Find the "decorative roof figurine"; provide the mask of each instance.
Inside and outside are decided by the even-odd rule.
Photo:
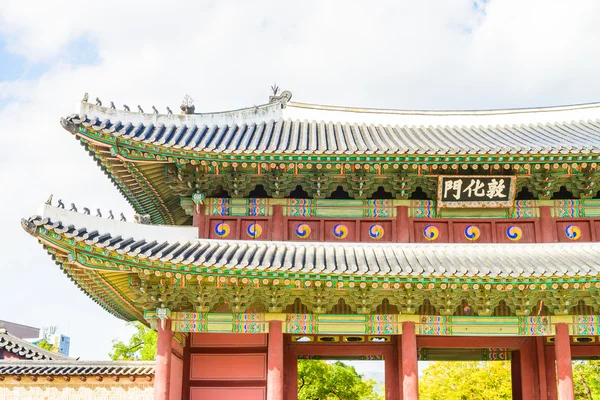
[[[194,101],[189,95],[185,94],[184,98],[180,107],[182,111],[183,114],[194,114],[195,110],[195,106],[193,104]]]

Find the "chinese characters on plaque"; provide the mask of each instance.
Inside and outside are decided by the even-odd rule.
[[[516,179],[514,177],[506,176],[440,176],[438,182],[438,207],[512,207],[514,204]]]

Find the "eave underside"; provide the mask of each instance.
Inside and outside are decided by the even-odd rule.
[[[67,223],[53,222],[37,217],[23,222],[24,227],[37,238],[76,284],[109,312],[128,320],[142,320],[144,311],[165,307],[175,311],[198,312],[275,312],[359,314],[392,313],[435,315],[461,315],[467,312],[479,315],[591,314],[600,312],[600,248],[597,244],[465,245],[452,244],[440,245],[328,245],[308,243],[244,243],[232,241],[197,241],[195,245],[159,243],[148,238],[143,241],[116,239],[120,236],[102,234],[89,229],[69,227]],[[348,267],[349,252],[361,251],[364,258],[353,273]],[[303,258],[284,255],[291,247],[304,248]],[[399,251],[406,258],[397,265],[393,264],[391,257]],[[253,258],[247,260],[242,252],[251,252]],[[315,254],[312,262],[307,262],[307,253]],[[291,268],[285,268],[286,259],[290,259]],[[119,240],[124,240],[126,247],[118,245]],[[154,245],[161,251],[153,252]]]
[[[327,198],[339,185],[349,194],[350,198],[367,199],[380,188],[397,199],[409,199],[418,190],[429,199],[436,199],[437,175],[515,175],[517,179],[517,192],[526,187],[535,199],[549,199],[563,186],[575,198],[591,198],[599,195],[600,179],[597,169],[600,162],[600,156],[591,148],[571,149],[567,151],[550,153],[496,154],[344,154],[290,155],[273,153],[251,154],[237,154],[218,152],[200,152],[183,148],[167,147],[143,140],[134,140],[99,132],[69,120],[62,120],[66,129],[74,133],[137,212],[150,215],[153,223],[184,225],[192,223],[180,204],[181,199],[200,192],[207,197],[252,197],[252,191],[261,184],[269,197],[286,198],[299,185],[312,198]]]

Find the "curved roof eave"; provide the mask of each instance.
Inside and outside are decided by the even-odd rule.
[[[600,104],[511,110],[467,111],[411,111],[350,108],[276,102],[261,106],[221,113],[199,114],[157,114],[137,113],[103,107],[83,102],[79,113],[66,117],[64,125],[70,125],[77,131],[79,127],[103,134],[120,143],[124,141],[164,149],[165,153],[186,151],[200,155],[231,154],[288,155],[292,156],[334,154],[349,157],[364,154],[407,156],[420,155],[495,155],[501,145],[505,154],[529,154],[548,153],[577,154],[600,153]],[[350,149],[345,143],[356,143],[356,149]],[[504,137],[500,145],[498,137]]]
[[[111,221],[85,216],[85,221],[77,213],[46,207],[45,216],[35,216],[24,222],[24,226],[31,230],[40,227],[96,248],[141,260],[145,265],[160,264],[178,264],[196,268],[205,267],[222,270],[249,270],[279,272],[297,272],[305,274],[352,275],[371,275],[390,278],[419,277],[425,273],[448,278],[474,278],[497,279],[509,277],[516,279],[543,277],[574,278],[600,275],[600,243],[506,244],[465,244],[447,243],[425,244],[401,243],[338,243],[214,240],[176,237],[181,227],[153,226]],[[357,260],[365,260],[365,270],[353,272]],[[586,273],[582,275],[581,265],[585,265]],[[173,239],[168,239],[169,232],[173,233]]]

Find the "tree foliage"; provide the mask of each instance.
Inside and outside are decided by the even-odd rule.
[[[573,368],[573,377],[575,389],[575,398],[579,400],[600,400],[600,361],[575,361]]]
[[[463,400],[512,399],[510,362],[493,361],[495,362],[435,362],[425,369],[419,381],[419,388],[420,400]]]
[[[434,362],[425,370],[419,381],[420,400],[437,400],[441,399],[456,400],[511,399],[511,383],[510,362]],[[573,374],[575,390],[575,399],[580,400],[600,400],[600,361],[576,361],[573,365]]]
[[[46,338],[44,338],[35,343],[35,345],[45,350],[52,351],[53,351],[54,347],[51,343],[50,344]]]
[[[108,356],[113,360],[154,360],[156,355],[157,336],[157,332],[136,321],[127,324],[136,328],[136,332],[130,337],[127,343],[114,339],[112,342],[112,351]]]
[[[373,379],[363,380],[362,375],[358,374],[353,367],[338,361],[334,363],[328,363],[318,360],[298,360],[298,400],[383,400],[383,396],[379,395],[374,388],[376,383]]]

